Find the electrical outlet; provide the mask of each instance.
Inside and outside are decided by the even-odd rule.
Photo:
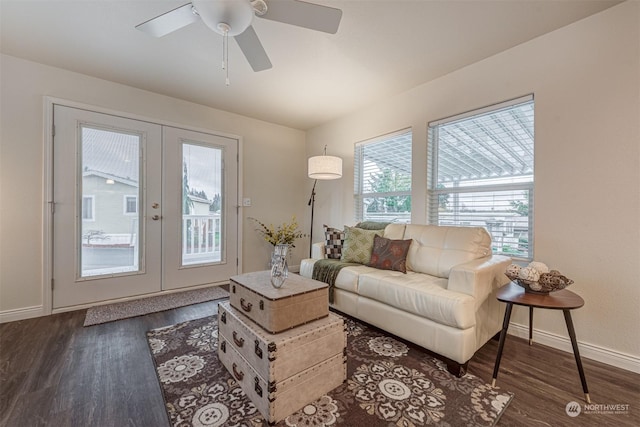
[[[249,198],[243,198],[243,207],[250,207],[251,205],[251,199]]]

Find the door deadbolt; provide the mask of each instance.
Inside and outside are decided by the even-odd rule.
[[[159,207],[159,203],[153,203],[152,206],[153,209],[158,209]]]

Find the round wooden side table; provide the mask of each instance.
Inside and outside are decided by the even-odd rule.
[[[536,308],[562,310],[564,315],[565,320],[570,338],[585,397],[587,403],[591,403],[586,380],[580,356],[575,332],[571,316],[570,311],[584,306],[584,300],[578,295],[565,289],[547,294],[541,294],[525,292],[525,289],[515,283],[511,282],[498,290],[497,295],[498,300],[507,304],[500,337],[498,352],[493,373],[492,386],[495,386],[510,319],[513,305],[517,305],[529,307],[529,344],[531,345],[533,341],[533,309]]]

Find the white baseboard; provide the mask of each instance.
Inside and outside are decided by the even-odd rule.
[[[633,372],[640,373],[640,358],[613,350],[587,343],[577,340],[581,358],[590,359]],[[533,328],[533,341],[541,344],[573,354],[570,338]],[[510,323],[509,328],[509,334],[529,340],[529,326],[515,323]]]
[[[47,315],[42,305],[38,306],[34,306],[10,310],[0,311],[0,323],[3,323],[15,321],[28,319],[42,316]]]

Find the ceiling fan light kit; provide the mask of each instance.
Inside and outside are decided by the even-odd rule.
[[[227,71],[226,82],[228,86],[228,68],[227,39],[229,35],[235,38],[241,50],[254,71],[262,71],[273,67],[256,33],[251,24],[255,16],[292,25],[332,34],[336,34],[342,15],[341,10],[312,3],[294,0],[279,0],[270,5],[264,0],[195,0],[191,2],[137,25],[136,28],[154,37],[161,37],[199,20],[203,21],[211,30],[223,36],[223,69]]]
[[[235,36],[242,33],[251,25],[254,14],[250,3],[246,0],[218,1],[193,0],[193,5],[203,22],[211,29],[221,35],[226,35],[220,29],[220,24],[224,24],[229,28],[228,35]]]

